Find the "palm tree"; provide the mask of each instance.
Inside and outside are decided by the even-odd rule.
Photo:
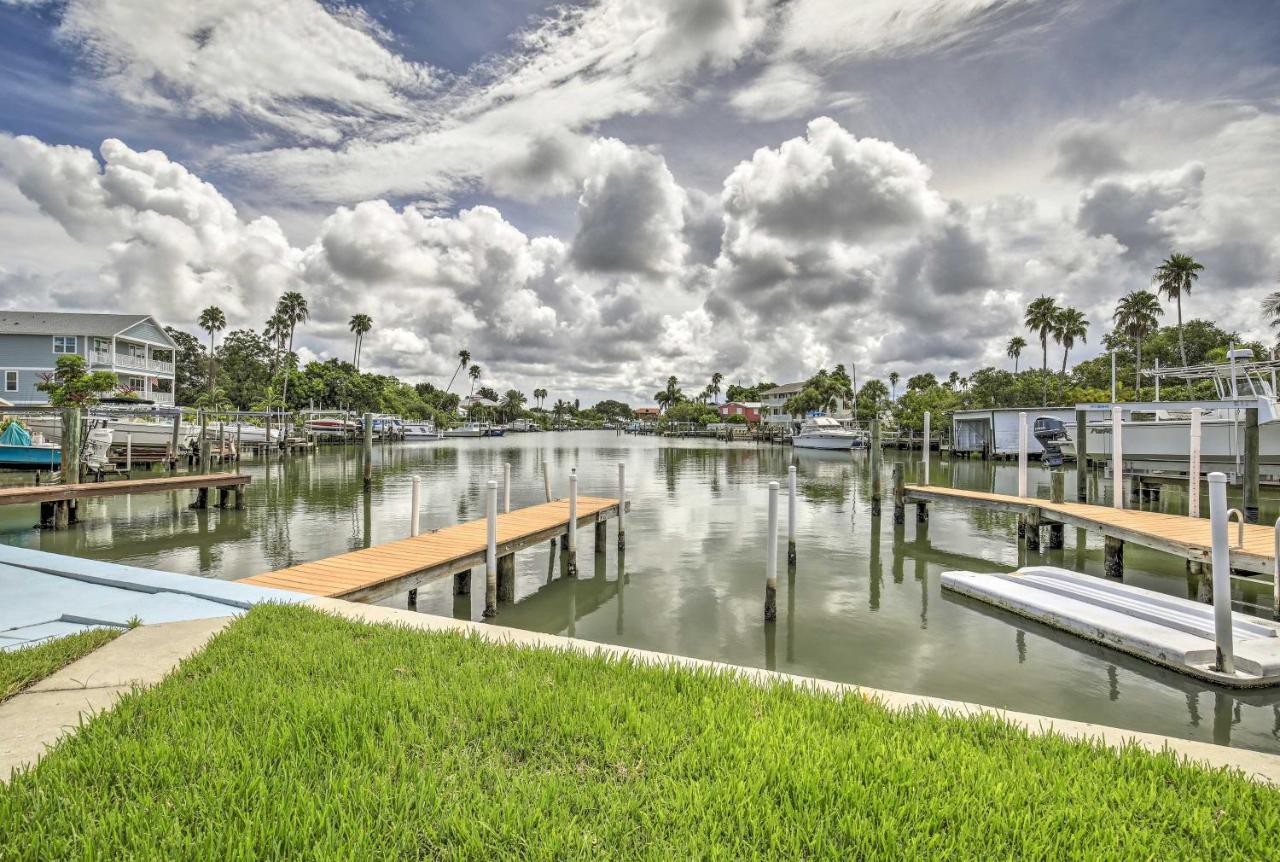
[[[200,327],[209,333],[210,342],[209,357],[208,391],[212,395],[215,379],[215,360],[214,356],[215,344],[215,334],[226,327],[226,319],[222,310],[216,306],[209,306],[201,312],[198,322]]]
[[[893,370],[888,376],[891,386],[891,401],[896,401],[896,385],[901,378],[899,373]]]
[[[1024,322],[1028,329],[1037,335],[1042,345],[1042,371],[1044,375],[1043,393],[1042,397],[1043,403],[1047,405],[1047,344],[1049,336],[1054,330],[1056,320],[1059,310],[1055,300],[1051,297],[1042,296],[1029,303],[1024,316]]]
[[[360,360],[363,338],[365,334],[371,330],[372,326],[372,320],[370,316],[361,312],[352,316],[349,322],[350,331],[356,335],[354,354],[354,364],[357,370],[360,368]]]
[[[1178,334],[1180,356],[1183,367],[1188,366],[1183,335],[1181,303],[1182,296],[1189,293],[1200,272],[1204,267],[1188,254],[1173,253],[1158,266],[1154,274],[1154,279],[1158,291],[1168,299],[1176,302]]]
[[[446,392],[449,392],[459,370],[466,368],[470,362],[471,358],[470,352],[466,349],[462,349],[457,353],[459,363],[454,372],[446,389]]]
[[[471,386],[471,394],[474,394],[475,389],[475,385],[481,376],[482,372],[480,366],[472,364],[468,370],[468,375],[472,381]]]
[[[1062,372],[1065,376],[1067,365],[1067,359],[1069,352],[1074,346],[1077,338],[1082,342],[1087,342],[1087,331],[1090,323],[1079,309],[1067,307],[1060,310],[1055,320],[1053,335],[1055,339],[1064,349]]]
[[[306,299],[299,292],[291,291],[282,295],[276,306],[276,313],[282,318],[288,329],[287,351],[285,355],[285,376],[283,388],[282,399],[287,406],[288,385],[294,336],[297,325],[309,319],[309,307]]]
[[[708,389],[712,395],[716,403],[718,403],[718,396],[721,390],[720,385],[724,378],[722,373],[716,371],[711,377],[711,383]]]
[[[1118,302],[1113,317],[1115,326],[1133,339],[1135,346],[1135,399],[1141,400],[1141,354],[1143,338],[1155,331],[1158,325],[1158,316],[1164,314],[1157,295],[1149,291],[1143,290],[1129,293]]]
[[[668,378],[666,383],[666,387],[664,391],[667,397],[667,405],[670,406],[684,399],[683,391],[678,387],[678,379],[673,375]]]
[[[510,419],[511,414],[520,412],[527,400],[525,395],[517,389],[510,389],[505,394],[501,402],[505,419]]]
[[[544,400],[547,396],[547,390],[544,388],[536,388],[533,392],[533,396],[538,403],[537,405],[540,409]]]
[[[1027,347],[1027,342],[1020,336],[1014,336],[1008,343],[1006,350],[1007,356],[1014,360],[1014,374],[1018,374],[1018,364],[1021,352]]]
[[[279,363],[279,356],[283,351],[288,332],[288,325],[282,315],[275,313],[267,320],[264,330],[264,336],[273,348],[273,374],[275,366]]]
[[[1280,329],[1280,291],[1276,291],[1267,296],[1261,303],[1261,310],[1264,317],[1270,318],[1269,323],[1274,327]]]

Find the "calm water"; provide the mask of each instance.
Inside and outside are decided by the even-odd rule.
[[[482,516],[485,482],[513,464],[513,507],[544,501],[540,462],[550,462],[556,495],[564,495],[570,466],[579,468],[581,494],[614,495],[617,462],[626,462],[631,504],[626,555],[617,553],[614,521],[603,554],[592,555],[592,531],[580,532],[580,579],[564,580],[546,545],[517,554],[517,605],[501,607],[497,623],[807,675],[1264,750],[1280,751],[1280,692],[1234,694],[940,590],[939,575],[948,569],[1011,570],[1029,560],[1018,548],[1014,517],[934,505],[928,525],[893,526],[889,500],[878,526],[869,515],[870,480],[867,454],[809,453],[788,448],[616,436],[610,431],[390,445],[376,450],[374,493],[361,493],[359,448],[329,448],[311,456],[245,467],[253,477],[244,511],[188,511],[189,493],[82,501],[84,525],[63,533],[30,530],[37,513],[14,507],[0,508],[0,542],[210,577],[232,579],[407,536],[411,475],[423,477],[425,529]],[[798,565],[792,578],[781,566],[777,625],[761,622],[768,481],[784,479],[792,462],[799,473]],[[1127,582],[1181,596],[1195,595],[1198,584],[1173,557],[1127,547]],[[933,456],[933,483],[1016,493],[1016,466]],[[483,590],[455,600],[448,580],[419,589],[420,612],[480,619]],[[1067,530],[1067,549],[1043,553],[1034,559],[1102,576],[1101,538],[1079,545],[1077,531]],[[1270,614],[1270,585],[1236,584],[1236,609]],[[885,488],[894,459],[906,459],[909,482],[919,470],[920,453],[885,453]],[[1167,488],[1156,509],[1185,512],[1185,496]],[[1048,474],[1032,471],[1041,496],[1048,496]],[[1275,519],[1276,500],[1267,498],[1263,515]],[[386,602],[404,607],[404,594]]]

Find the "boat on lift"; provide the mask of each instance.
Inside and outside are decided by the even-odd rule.
[[[850,450],[865,442],[859,432],[847,429],[837,420],[831,417],[819,415],[810,417],[802,423],[799,432],[792,437],[793,446],[797,448],[831,450]]]

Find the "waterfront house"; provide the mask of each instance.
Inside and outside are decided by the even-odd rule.
[[[786,424],[793,421],[793,417],[785,411],[784,405],[787,400],[803,391],[805,385],[805,381],[776,386],[766,391],[761,394],[761,418],[765,424]]]
[[[634,407],[633,414],[636,419],[645,420],[649,420],[658,418],[661,412],[659,407],[655,406],[649,407]]]
[[[74,354],[84,357],[90,371],[107,371],[116,374],[120,390],[157,403],[173,404],[175,388],[174,363],[176,345],[156,320],[149,315],[61,312],[0,311],[0,395],[15,406],[48,404],[48,396],[35,387],[51,375],[60,356]]]
[[[727,419],[732,416],[737,415],[743,416],[750,425],[760,423],[762,406],[760,402],[738,402],[734,401],[717,405],[717,412],[721,419]]]

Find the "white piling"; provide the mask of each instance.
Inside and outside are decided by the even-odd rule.
[[[923,417],[923,484],[928,486],[930,482],[931,435],[931,412],[925,411]]]
[[[1234,673],[1234,661],[1232,635],[1231,582],[1228,537],[1227,479],[1224,473],[1214,471],[1208,475],[1212,546],[1211,556],[1217,669],[1224,673]]]
[[[1274,530],[1275,540],[1273,566],[1273,616],[1280,620],[1280,519],[1277,519]]]
[[[626,506],[625,464],[621,462],[618,465],[618,549],[622,551],[625,547],[625,530],[624,521]]]
[[[1200,514],[1201,449],[1202,441],[1202,416],[1203,412],[1201,408],[1192,408],[1190,420],[1190,439],[1188,481],[1188,505],[1190,517],[1199,518]]]
[[[1028,496],[1028,421],[1026,412],[1019,412],[1018,445],[1018,496],[1024,498]]]
[[[132,437],[131,433],[126,433],[126,472],[131,472],[132,466]]]
[[[779,482],[773,481],[768,484],[768,519],[766,575],[766,585],[764,615],[766,623],[776,620],[777,560],[778,506]]]
[[[544,489],[546,502],[551,502],[551,483],[549,471],[549,466],[547,461],[542,461],[542,470],[544,481]]]
[[[797,468],[793,465],[788,467],[788,524],[787,528],[788,550],[788,563],[793,564],[797,561],[796,544],[797,494]]]
[[[411,506],[410,537],[419,536],[420,528],[421,482],[420,477],[416,476],[412,476],[411,491]]]
[[[511,467],[510,463],[504,463],[504,493],[503,512],[508,514],[511,510]]]
[[[577,504],[578,478],[576,474],[576,468],[572,468],[569,480],[568,518],[567,533],[567,570],[569,576],[576,576],[577,572],[576,556]]]
[[[1122,440],[1122,409],[1118,406],[1112,406],[1112,488],[1113,508],[1124,509],[1123,445]]]
[[[497,482],[490,479],[487,483],[487,504],[486,508],[487,522],[486,577],[484,617],[492,617],[497,615],[497,555],[496,550],[497,528]]]
[[[1111,402],[1114,404],[1117,400],[1117,384],[1116,361],[1116,353],[1112,350],[1110,359],[1111,361]],[[1134,397],[1138,397],[1137,392]]]

